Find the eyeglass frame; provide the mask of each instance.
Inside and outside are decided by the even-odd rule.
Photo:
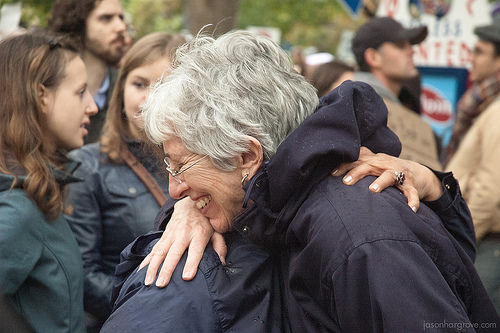
[[[204,156],[194,162],[188,166],[184,169],[179,171],[172,170],[170,166],[170,163],[167,156],[165,156],[163,162],[167,165],[166,169],[169,174],[180,184],[183,182],[182,180],[178,178],[178,176],[195,165],[202,160],[208,156],[209,155],[204,155]]]

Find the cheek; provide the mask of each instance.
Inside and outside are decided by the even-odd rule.
[[[218,204],[225,212],[225,214],[229,215],[230,221],[234,218],[236,214],[238,214],[242,211],[241,204],[245,193],[241,185],[241,178],[238,174],[234,176],[229,174],[225,177],[224,177],[216,182],[210,184],[212,195],[215,199]]]
[[[47,122],[47,133],[52,139],[58,147],[62,147],[69,150],[77,148],[83,144],[83,134],[80,129],[81,122],[79,117],[76,117],[76,114],[71,114],[67,112],[62,113],[56,111],[49,115]]]
[[[61,94],[54,100],[50,114],[48,114],[49,121],[54,126],[58,127],[62,132],[66,128],[70,128],[78,123],[78,127],[82,120],[84,111],[81,102],[76,98],[69,97],[64,94]]]
[[[126,85],[124,91],[124,106],[127,117],[130,119],[137,113],[139,109],[139,105],[141,104],[143,99],[141,94],[134,87]]]

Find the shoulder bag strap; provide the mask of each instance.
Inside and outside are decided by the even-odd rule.
[[[151,193],[161,207],[167,201],[167,197],[158,184],[155,180],[146,169],[128,149],[122,151],[120,155],[127,164],[136,174],[140,179],[148,188]]]

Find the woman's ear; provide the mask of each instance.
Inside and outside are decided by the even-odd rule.
[[[46,114],[50,112],[51,108],[51,97],[52,95],[50,90],[46,88],[43,84],[39,84],[38,89],[38,97],[42,108],[42,112]]]
[[[263,150],[260,142],[256,139],[250,136],[247,137],[249,142],[248,151],[241,155],[241,168],[243,172],[242,176],[243,178],[245,174],[249,174],[250,178],[254,175],[263,163]]]

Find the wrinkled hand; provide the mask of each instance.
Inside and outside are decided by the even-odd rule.
[[[333,171],[332,175],[336,176],[340,176],[347,172],[342,181],[348,185],[352,185],[361,179],[369,175],[378,177],[369,187],[371,191],[378,193],[387,187],[394,186],[400,190],[405,195],[408,200],[408,204],[415,212],[419,209],[420,200],[429,201],[436,200],[443,194],[443,188],[441,183],[431,170],[421,164],[411,161],[397,158],[381,153],[375,154],[365,147],[361,147],[359,159],[355,162],[342,164],[340,167]],[[403,185],[397,184],[397,172],[403,172],[406,177]]]
[[[221,262],[225,265],[225,257],[227,253],[227,248],[223,237],[220,233],[215,233],[208,219],[202,215],[196,207],[193,201],[189,198],[184,198],[175,204],[173,213],[160,240],[156,243],[151,252],[143,261],[139,267],[139,270],[149,264],[145,280],[145,285],[151,285],[155,279],[159,266],[163,263],[161,270],[158,275],[156,286],[161,287],[165,287],[170,281],[172,274],[184,252],[189,246],[188,255],[182,276],[184,280],[191,280],[196,274],[198,266],[202,258],[206,246],[211,239],[215,251],[219,254]]]

